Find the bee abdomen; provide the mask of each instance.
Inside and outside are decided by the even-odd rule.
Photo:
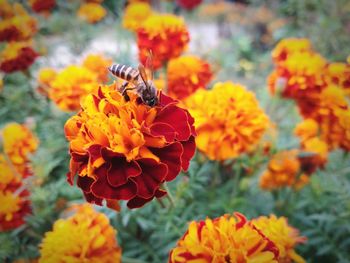
[[[136,80],[139,74],[138,70],[128,66],[120,64],[114,64],[108,68],[111,73],[116,76],[123,79],[128,81],[132,80]]]

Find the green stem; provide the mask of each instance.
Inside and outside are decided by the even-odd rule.
[[[167,191],[167,195],[166,195],[171,205],[169,206],[171,207],[175,207],[175,203],[174,198],[166,183],[164,183],[163,186],[166,191]]]

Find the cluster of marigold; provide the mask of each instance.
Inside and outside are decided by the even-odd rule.
[[[187,262],[216,262],[220,263],[229,262],[258,262],[265,263],[278,262],[282,263],[291,262],[304,263],[305,261],[295,250],[297,245],[306,241],[305,237],[300,236],[299,231],[288,224],[287,218],[282,217],[278,218],[274,215],[259,217],[248,221],[245,216],[239,213],[232,215],[226,215],[213,219],[208,218],[204,220],[190,222],[188,229],[169,253],[168,263]],[[90,262],[121,262],[121,250],[116,240],[116,232],[110,224],[108,219],[104,214],[95,212],[89,204],[72,207],[69,212],[75,211],[74,215],[66,219],[59,219],[54,223],[52,231],[47,232],[40,246],[40,255],[39,262],[79,262],[83,261]]]
[[[28,181],[28,178],[32,175],[29,157],[38,147],[38,140],[26,126],[15,123],[9,123],[1,130],[0,141],[2,151],[0,154],[0,204],[0,231],[5,231],[14,229],[24,224],[24,216],[31,212],[29,197],[29,193],[24,182]]]
[[[350,106],[348,100],[350,84],[350,64],[329,62],[314,50],[308,39],[291,38],[282,40],[275,48],[272,53],[275,69],[268,78],[269,88],[272,94],[280,94],[283,98],[294,99],[304,120],[295,128],[295,134],[300,138],[301,150],[293,150],[279,153],[270,161],[268,169],[262,177],[261,186],[271,189],[285,185],[301,188],[308,181],[310,175],[318,168],[322,168],[327,161],[328,152],[337,148],[341,148],[346,151],[350,151]]]
[[[0,70],[6,73],[10,73],[17,71],[25,70],[30,67],[39,54],[33,49],[33,43],[32,38],[37,31],[37,22],[35,18],[28,14],[28,13],[20,3],[15,3],[11,4],[6,1],[8,0],[1,0],[0,3],[1,7],[0,14],[1,19],[0,24],[0,42],[7,42],[0,55]],[[35,1],[31,1],[33,8],[36,8]]]

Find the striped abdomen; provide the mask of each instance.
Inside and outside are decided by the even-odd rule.
[[[128,81],[132,81],[137,80],[139,75],[139,71],[129,66],[124,65],[120,64],[114,64],[108,68],[111,73],[116,76],[120,78]]]

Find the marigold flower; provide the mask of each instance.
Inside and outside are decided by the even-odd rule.
[[[23,125],[16,123],[9,123],[4,127],[2,131],[3,143],[3,148],[5,153],[11,161],[15,166],[21,166],[25,164],[29,161],[29,155],[34,152],[35,152],[38,147],[38,140],[28,128]]]
[[[295,248],[298,244],[306,242],[306,238],[299,235],[299,231],[288,224],[287,218],[283,217],[278,218],[274,215],[270,215],[269,217],[261,216],[256,219],[252,219],[251,224],[258,229],[263,233],[265,237],[272,241],[278,248],[279,252],[278,262],[285,263],[291,262],[300,263],[304,263],[306,262],[301,256],[296,253]]]
[[[41,12],[48,12],[52,10],[56,4],[56,0],[29,0],[29,3],[33,11],[40,13]]]
[[[108,76],[109,72],[108,71],[108,67],[112,64],[112,60],[103,56],[104,55],[96,54],[89,54],[84,60],[82,64],[85,67],[93,72],[97,74],[98,81],[103,83],[108,81]]]
[[[80,18],[90,23],[96,23],[103,19],[106,16],[107,12],[100,4],[94,3],[85,3],[80,6],[80,7],[77,14]]]
[[[309,175],[310,175],[315,172],[318,168],[323,168],[326,162],[327,162],[328,154],[328,146],[326,142],[317,137],[316,137],[305,140],[302,144],[302,150],[308,153],[304,156],[299,156],[299,158],[301,165],[301,170],[305,173]]]
[[[329,63],[326,68],[325,70],[324,77],[326,78],[326,82],[331,85],[335,85],[344,89],[347,96],[349,96],[350,94],[350,64],[342,63]]]
[[[43,68],[39,70],[37,78],[38,86],[37,90],[43,95],[47,97],[51,84],[57,75],[57,71],[52,68]]]
[[[237,157],[241,154],[253,150],[263,135],[269,124],[269,119],[259,106],[254,94],[239,84],[235,84],[231,82],[216,83],[212,90],[198,90],[184,101],[195,120],[196,131],[198,134],[196,141],[198,149],[205,153],[210,159],[217,160],[224,160]]]
[[[33,49],[29,43],[25,42],[9,42],[1,53],[0,56],[0,70],[6,73],[11,73],[15,71],[25,70],[31,66],[34,62],[38,55]]]
[[[139,48],[139,57],[141,62],[145,65],[149,52],[151,51],[153,55],[153,65],[156,70],[166,63],[169,59],[178,57],[185,49],[189,41],[189,33],[183,20],[179,17],[169,14],[153,14],[145,20],[137,31],[137,44]]]
[[[87,201],[101,205],[103,199],[110,200],[128,200],[128,206],[132,208],[139,207],[150,201],[155,197],[160,197],[167,193],[160,188],[164,182],[173,180],[177,176],[181,169],[187,170],[190,160],[194,154],[195,149],[193,119],[187,111],[178,107],[172,99],[162,94],[160,98],[160,105],[152,108],[140,102],[137,94],[129,93],[130,101],[125,101],[115,84],[99,88],[97,95],[89,95],[83,100],[81,112],[69,119],[65,125],[65,133],[70,145],[71,160],[68,180],[72,185],[74,176],[78,174],[77,184],[83,191]]]
[[[56,78],[52,81],[50,87],[49,92],[49,96],[61,110],[66,111],[76,111],[80,109],[80,102],[82,98],[91,93],[97,90],[98,86],[98,75],[86,68],[81,66],[76,66],[72,65],[67,67],[57,74]]]
[[[5,170],[1,170],[1,177],[12,178],[11,181],[4,182],[1,178],[0,187],[0,204],[1,202],[0,211],[0,231],[6,231],[14,229],[20,226],[25,223],[24,219],[25,215],[31,213],[31,209],[29,199],[28,200],[29,193],[27,190],[23,189],[21,183],[12,176],[12,172],[11,167],[5,167],[9,165],[5,163],[3,157],[0,156],[0,164],[1,168],[5,168]],[[8,176],[7,172],[10,172],[10,176]]]
[[[313,49],[311,43],[308,39],[304,38],[287,38],[282,40],[276,45],[276,46],[272,52],[272,57],[275,62],[278,63],[286,60],[289,56],[290,55],[294,53],[305,52],[311,52]]]
[[[314,137],[317,137],[319,133],[319,126],[317,122],[313,119],[306,119],[297,125],[294,131],[294,134],[298,136],[301,140],[301,142],[303,142]]]
[[[153,11],[149,3],[145,2],[134,2],[136,3],[129,4],[126,8],[124,12],[122,24],[124,28],[136,32],[140,27],[143,22],[144,21],[151,15],[152,15]]]
[[[182,99],[189,96],[193,93],[198,89],[204,89],[210,81],[212,77],[212,73],[209,64],[205,61],[195,56],[181,56],[183,57],[176,58],[169,61],[167,70],[168,90],[168,94],[173,97],[178,99]]]
[[[4,18],[0,23],[0,41],[21,41],[30,39],[37,31],[37,23],[36,19],[30,16],[26,11],[21,4],[17,3],[11,5],[6,2],[4,3],[0,3],[1,7],[0,15]]]
[[[327,87],[321,92],[320,97],[320,102],[317,109],[313,115],[313,117],[319,124],[320,136],[322,140],[326,141],[330,149],[334,149],[340,147],[347,151],[350,151],[350,143],[349,139],[346,134],[348,133],[347,127],[343,125],[345,121],[341,121],[342,117],[346,116],[350,110],[350,106],[345,94],[345,90],[340,87],[332,85]]]
[[[247,220],[241,213],[234,213],[235,216],[225,215],[212,220],[208,218],[204,221],[194,222],[193,220],[190,224],[188,230],[178,242],[176,247],[170,252],[169,263],[186,262],[213,262],[217,263],[232,262],[251,262],[270,263],[277,262],[279,252],[275,244],[270,240],[260,231],[247,221]]]
[[[87,205],[82,205],[74,215],[66,219],[59,219],[54,223],[52,231],[46,233],[44,238],[40,246],[40,251],[41,255],[39,259],[39,263],[54,262],[99,262],[104,263],[121,262],[121,248],[118,246],[116,238],[116,232],[110,224],[108,218],[102,213],[95,212],[91,206]]]
[[[269,161],[267,169],[260,177],[260,188],[267,190],[272,190],[277,189],[283,187],[292,187],[295,189],[300,189],[309,182],[309,178],[306,174],[302,174],[300,169],[301,167],[298,157],[298,150],[290,150],[288,151],[282,151],[273,156],[271,160]]]
[[[187,10],[191,10],[198,6],[202,1],[203,0],[176,0],[176,3],[181,7]]]

